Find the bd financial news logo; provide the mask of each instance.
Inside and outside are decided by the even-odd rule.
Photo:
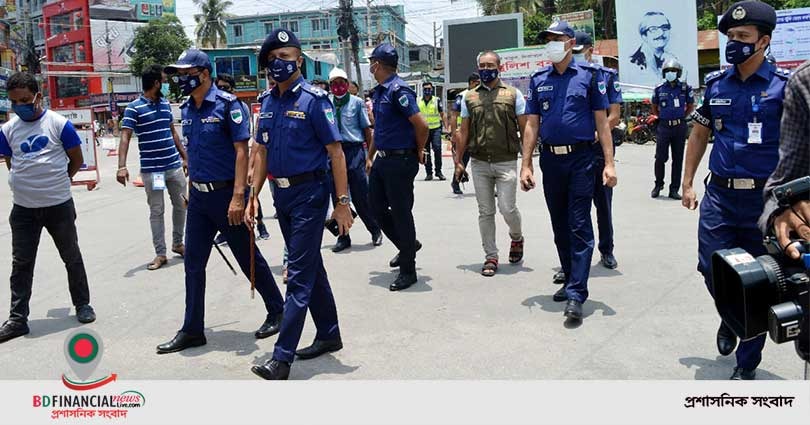
[[[126,418],[130,409],[144,407],[145,399],[142,393],[134,390],[127,390],[120,393],[110,393],[97,390],[118,380],[115,372],[99,379],[90,379],[103,357],[103,345],[101,337],[97,332],[86,328],[73,331],[66,338],[64,344],[64,354],[73,374],[70,378],[62,373],[61,380],[64,386],[73,392],[62,394],[45,394],[33,395],[32,407],[50,409],[52,419],[94,418],[98,417],[108,419]]]

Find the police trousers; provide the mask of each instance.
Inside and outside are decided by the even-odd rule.
[[[594,237],[590,212],[594,189],[594,153],[592,149],[581,149],[566,155],[557,155],[543,151],[540,157],[544,195],[549,210],[555,243],[562,269],[566,276],[565,288],[568,298],[582,303],[588,298],[588,281],[594,245]]]
[[[405,273],[415,273],[416,236],[415,225],[412,211],[414,203],[413,181],[418,171],[419,163],[415,152],[402,156],[378,157],[374,162],[369,179],[369,199],[376,221],[386,236],[399,250],[400,272]]]
[[[329,201],[330,191],[327,186],[328,178],[322,177],[313,181],[285,188],[275,187],[274,192],[274,204],[277,212],[278,220],[288,254],[288,278],[283,319],[273,353],[273,359],[289,363],[293,362],[308,310],[312,316],[316,329],[315,340],[327,340],[340,338],[336,307],[321,254],[321,246],[324,230],[324,219]]]
[[[612,254],[614,247],[612,212],[612,208],[613,188],[603,185],[603,174],[605,163],[604,154],[601,147],[601,143],[596,142],[593,147],[594,151],[594,165],[593,169],[594,183],[593,205],[595,206],[598,229],[598,249],[601,254]]]
[[[709,183],[700,206],[700,215],[698,231],[699,251],[698,271],[702,273],[707,288],[713,297],[711,254],[717,250],[741,247],[755,257],[766,254],[766,250],[762,242],[763,236],[757,225],[758,219],[764,208],[764,202],[761,190],[737,190],[725,188]],[[737,366],[750,370],[755,369],[761,361],[761,354],[766,338],[764,334],[752,339],[740,342],[736,352]]]
[[[365,170],[367,154],[365,149],[362,143],[343,143],[342,148],[346,159],[347,175],[347,179],[352,205],[368,231],[373,235],[377,235],[380,231],[372,212],[368,201],[369,193],[368,177]],[[333,177],[331,171],[327,173],[330,192],[333,196],[333,202],[337,202],[335,198]],[[350,241],[349,234],[338,238]]]
[[[670,127],[662,123],[657,126],[657,137],[654,169],[656,186],[663,187],[664,183],[665,165],[669,158],[669,154],[670,148],[672,153],[671,175],[670,190],[676,192],[680,189],[681,181],[682,167],[686,138],[688,128],[686,123],[684,122],[676,126]]]
[[[439,127],[434,129],[429,129],[428,141],[425,147],[425,170],[427,175],[431,175],[434,174],[434,163],[435,165],[435,175],[442,175],[442,142],[441,138],[442,134],[442,128]],[[431,161],[431,149],[433,153],[433,161]]]
[[[233,194],[233,188],[229,187],[206,193],[191,189],[187,212],[186,245],[184,264],[185,270],[186,304],[184,324],[181,330],[191,335],[202,335],[204,327],[206,268],[212,248],[214,237],[218,231],[224,236],[239,266],[248,280],[250,275],[250,238],[249,229],[244,225],[231,226],[228,222],[227,213]],[[274,315],[282,313],[282,296],[275,282],[269,267],[257,246],[255,252],[255,286],[263,300],[268,314]]]

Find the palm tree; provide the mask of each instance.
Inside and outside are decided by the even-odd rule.
[[[195,32],[198,47],[209,47],[216,48],[220,45],[226,44],[226,28],[225,19],[230,16],[226,11],[234,4],[229,0],[193,0],[195,5],[199,7],[201,13],[195,15],[194,18],[197,25]]]

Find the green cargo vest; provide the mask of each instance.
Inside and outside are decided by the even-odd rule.
[[[500,80],[498,86],[490,90],[482,84],[475,89],[466,91],[465,100],[470,120],[468,149],[472,157],[478,160],[494,163],[516,160],[521,145],[518,133],[518,124],[515,110],[517,91]]]

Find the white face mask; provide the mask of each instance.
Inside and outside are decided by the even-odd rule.
[[[549,41],[546,46],[546,52],[550,60],[554,63],[560,63],[566,56],[569,50],[565,50],[565,42],[561,41]]]
[[[677,78],[677,72],[673,71],[669,71],[665,73],[665,79],[669,82],[674,82]]]
[[[584,63],[588,62],[584,53],[576,53],[572,55],[575,62]]]

